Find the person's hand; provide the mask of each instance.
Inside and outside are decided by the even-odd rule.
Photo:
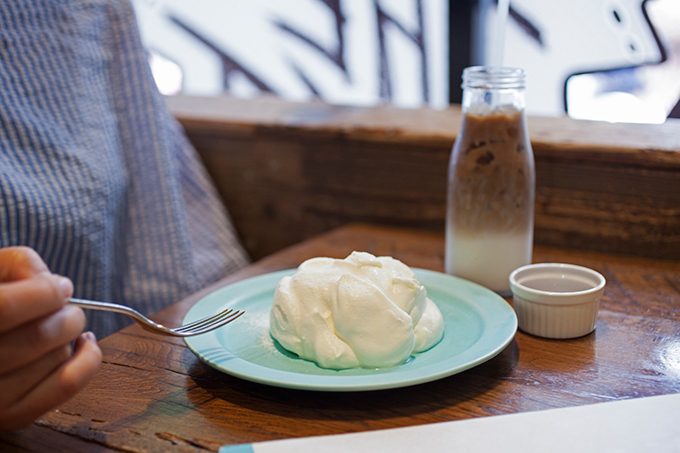
[[[65,401],[78,392],[97,371],[101,363],[101,352],[92,333],[82,333],[85,325],[85,316],[80,308],[66,304],[73,291],[71,280],[51,273],[36,251],[25,247],[7,247],[0,250],[0,431],[16,430],[27,426],[44,413]],[[73,349],[70,343],[75,340]]]

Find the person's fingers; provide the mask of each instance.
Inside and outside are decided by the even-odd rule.
[[[29,321],[46,315],[57,310],[65,304],[73,291],[73,286],[69,278],[47,273],[41,273],[30,278],[17,281],[0,283],[0,333],[9,331]]]
[[[19,280],[25,279],[43,272],[49,272],[48,267],[36,251],[28,247],[22,246],[13,246],[9,247],[0,248],[0,282]]]
[[[16,404],[4,411],[0,412],[0,431],[7,431],[19,429],[27,426],[47,411],[63,403],[84,387],[89,380],[95,375],[99,368],[102,356],[93,334],[88,332],[77,343],[74,355],[40,383],[21,400]]]
[[[77,338],[84,329],[86,320],[81,308],[71,305],[66,305],[55,313],[23,325],[11,331],[0,334],[0,375],[28,364],[55,348],[69,343]]]
[[[58,347],[32,362],[22,367],[7,373],[0,375],[0,386],[3,390],[0,394],[0,409],[8,407],[17,402],[21,399],[43,380],[49,376],[56,369],[69,359],[72,353],[71,344]]]

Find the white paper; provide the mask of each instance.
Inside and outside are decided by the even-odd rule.
[[[255,453],[412,452],[425,452],[430,453],[459,451],[468,453],[485,452],[559,453],[588,452],[606,453],[613,452],[680,452],[680,394],[626,400],[583,406],[487,417],[385,430],[329,436],[323,436],[255,443],[250,446]],[[228,452],[231,448],[227,447],[220,451]]]

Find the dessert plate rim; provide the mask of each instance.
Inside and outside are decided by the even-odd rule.
[[[272,386],[305,390],[345,392],[375,390],[404,387],[429,382],[459,373],[492,359],[512,341],[517,330],[517,318],[511,305],[497,294],[475,283],[449,275],[425,269],[412,268],[421,283],[428,291],[428,295],[439,307],[445,320],[445,332],[442,341],[429,350],[413,355],[406,363],[393,367],[377,369],[358,368],[346,370],[327,370],[284,350],[269,334],[269,309],[276,286],[282,277],[294,274],[295,268],[256,276],[219,288],[200,299],[185,315],[184,323],[191,322],[228,307],[246,310],[246,314],[234,323],[206,334],[183,339],[190,350],[202,361],[213,368],[229,375],[250,381]]]

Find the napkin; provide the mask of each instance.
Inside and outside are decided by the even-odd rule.
[[[430,453],[459,451],[469,453],[500,451],[508,453],[520,452],[524,453],[621,452],[680,452],[680,394],[667,395],[600,403],[590,405],[487,417],[357,433],[290,439],[221,447],[218,453],[283,453],[386,452],[412,452],[421,451]]]

